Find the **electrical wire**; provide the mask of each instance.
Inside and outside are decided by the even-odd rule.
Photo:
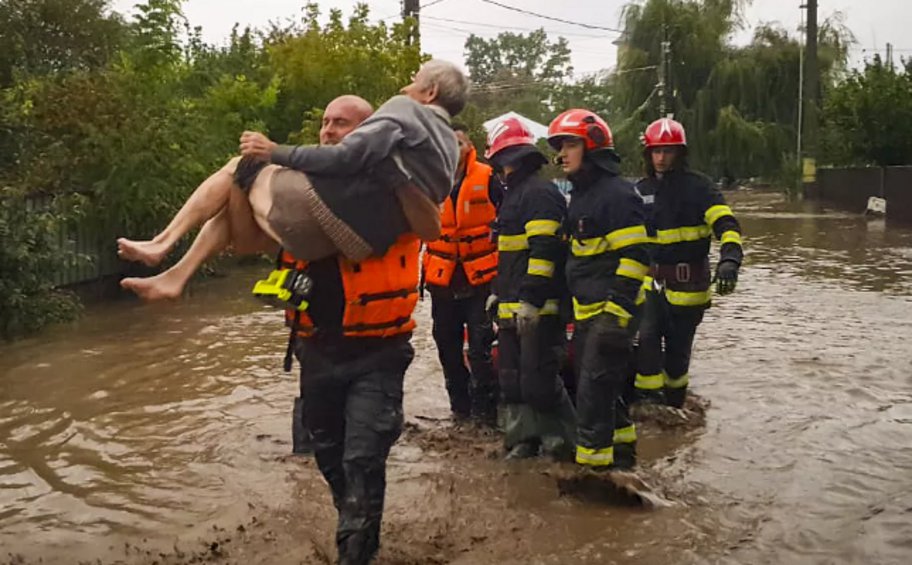
[[[624,30],[580,22],[571,21],[530,11],[501,3],[494,0],[481,0],[482,2],[520,13],[548,20],[590,29],[609,31],[622,34],[627,33]]]

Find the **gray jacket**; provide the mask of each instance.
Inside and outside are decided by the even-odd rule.
[[[439,106],[423,105],[404,95],[397,95],[390,99],[339,144],[332,146],[277,146],[270,159],[273,163],[316,175],[329,177],[346,176],[367,172],[385,158],[391,157],[418,188],[436,203],[442,203],[448,195],[453,184],[458,158],[458,144],[449,123],[451,117]]]

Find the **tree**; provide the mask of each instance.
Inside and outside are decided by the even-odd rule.
[[[823,116],[824,130],[822,159],[834,164],[851,164],[887,166],[912,164],[912,82],[912,60],[905,61],[898,69],[875,56],[874,60],[867,63],[863,71],[854,71],[831,91],[825,102]]]
[[[551,42],[542,29],[527,34],[501,33],[496,38],[486,39],[471,34],[466,41],[466,64],[473,82],[472,100],[484,115],[491,117],[512,110],[538,121],[546,120],[554,111],[553,96],[572,75],[569,46],[563,37]]]
[[[713,176],[751,177],[755,176],[780,177],[794,162],[798,122],[797,107],[801,42],[784,30],[768,25],[757,27],[751,44],[735,48],[727,40],[740,23],[740,14],[746,2],[734,0],[649,0],[626,6],[623,15],[625,34],[612,84],[614,114],[624,119],[619,129],[622,151],[631,163],[639,158],[630,152],[640,150],[629,143],[630,135],[642,130],[649,121],[659,117],[659,101],[656,95],[657,74],[662,62],[662,41],[670,41],[671,64],[667,84],[674,94],[673,114],[687,128],[691,162]],[[826,93],[844,72],[848,45],[853,39],[838,15],[821,25],[818,41],[822,92]]]
[[[125,36],[125,24],[118,14],[108,14],[108,0],[3,0],[0,4],[0,88],[11,86],[16,72],[26,75],[40,75],[103,67],[120,46]]]

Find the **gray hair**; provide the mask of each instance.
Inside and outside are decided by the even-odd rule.
[[[427,87],[437,86],[437,99],[433,102],[443,108],[453,117],[460,113],[464,108],[468,100],[469,81],[465,74],[454,64],[440,59],[433,59],[423,64],[421,68],[423,81]]]

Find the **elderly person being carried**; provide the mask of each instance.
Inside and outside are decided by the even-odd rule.
[[[156,277],[123,279],[121,285],[148,300],[178,297],[191,276],[206,259],[229,245],[238,253],[272,252],[280,244],[300,260],[315,260],[338,254],[357,262],[383,252],[403,234],[411,232],[428,241],[440,235],[439,204],[445,200],[452,185],[459,149],[448,121],[462,110],[467,100],[468,80],[455,64],[434,59],[424,64],[400,96],[393,97],[336,146],[280,146],[258,133],[245,132],[241,139],[242,158],[235,158],[201,184],[163,231],[149,241],[117,240],[120,257],[153,265],[160,263],[181,237],[208,220],[207,229],[201,230],[191,256]]]

